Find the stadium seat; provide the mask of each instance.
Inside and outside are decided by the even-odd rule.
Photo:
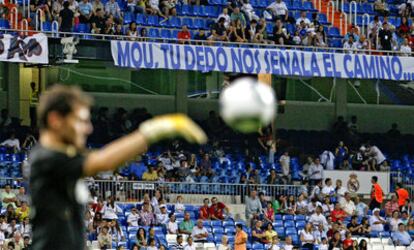
[[[328,36],[331,37],[341,37],[339,30],[337,27],[330,27],[328,32]]]
[[[146,19],[145,15],[141,14],[137,14],[135,21],[137,25],[146,25]]]

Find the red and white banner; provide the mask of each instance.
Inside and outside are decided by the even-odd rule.
[[[13,62],[29,63],[46,64],[48,63],[48,39],[46,35],[41,33],[30,36],[24,37],[17,36],[13,36],[8,34],[0,35],[0,61]]]

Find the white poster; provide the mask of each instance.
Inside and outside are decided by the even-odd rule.
[[[370,194],[372,186],[371,180],[372,176],[378,176],[378,182],[382,188],[385,195],[389,194],[390,188],[390,173],[384,172],[359,171],[352,171],[330,170],[324,170],[324,178],[332,178],[334,186],[337,179],[342,180],[343,187],[344,187],[351,193],[366,194]]]
[[[48,63],[48,37],[44,34],[40,33],[34,35],[25,37],[17,36],[13,36],[8,34],[0,35],[0,61],[13,62],[29,63],[46,64]]]

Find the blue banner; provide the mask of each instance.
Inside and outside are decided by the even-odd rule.
[[[111,47],[112,56],[116,66],[140,69],[161,69],[184,70],[193,70],[205,72],[214,71],[255,74],[263,73],[277,75],[311,77],[329,77],[355,79],[378,79],[402,81],[414,80],[414,58],[398,56],[379,56],[360,54],[349,54],[326,52],[311,52],[295,50],[286,50],[275,48],[247,48],[229,47],[184,45],[161,43],[122,41],[111,40]]]

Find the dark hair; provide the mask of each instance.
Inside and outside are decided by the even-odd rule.
[[[183,236],[181,235],[177,235],[177,239],[176,237],[177,240],[181,238],[182,240]]]
[[[325,184],[326,184],[332,179],[330,178],[326,178],[325,180]]]
[[[240,224],[236,224],[236,227],[240,229],[243,229],[243,225],[239,223]]]
[[[69,8],[70,5],[68,1],[65,1],[63,4],[64,9],[65,8]]]
[[[397,182],[396,187],[401,188],[403,188],[403,184],[402,183],[398,183]]]
[[[53,112],[57,112],[61,116],[65,117],[70,114],[73,110],[74,106],[78,104],[90,107],[92,103],[92,98],[81,91],[78,87],[74,86],[54,85],[45,92],[40,98],[38,109],[39,124],[40,128],[48,128],[48,117],[49,113]]]
[[[376,176],[372,176],[372,181],[373,179],[376,183],[378,181],[378,177]]]

